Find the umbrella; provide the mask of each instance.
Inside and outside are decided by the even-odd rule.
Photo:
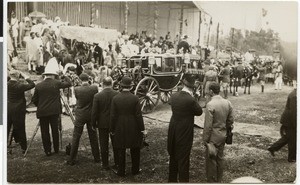
[[[28,15],[30,18],[45,18],[46,16],[44,13],[36,11],[32,12]]]

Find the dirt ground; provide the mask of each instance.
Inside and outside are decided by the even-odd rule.
[[[23,157],[19,146],[14,143],[12,147],[12,153],[8,154],[7,165],[7,178],[9,182],[14,183],[167,183],[168,177],[168,169],[167,136],[168,124],[171,114],[170,105],[160,103],[154,112],[144,116],[145,126],[148,131],[147,142],[151,145],[141,150],[141,163],[142,173],[136,176],[130,175],[130,155],[128,154],[126,160],[127,171],[128,175],[123,178],[117,176],[111,171],[106,171],[102,169],[100,163],[94,164],[86,129],[82,137],[78,154],[78,164],[74,166],[69,166],[65,164],[68,157],[65,153],[65,146],[70,143],[72,138],[73,124],[68,116],[62,116],[63,126],[63,149],[57,154],[50,157],[46,157],[43,151],[41,137],[39,130],[36,136],[26,158]],[[239,97],[228,96],[233,105],[235,118],[233,144],[225,146],[225,162],[223,183],[228,183],[236,178],[244,176],[252,176],[266,183],[290,183],[295,181],[296,173],[296,164],[287,162],[287,147],[276,153],[275,157],[271,156],[266,149],[279,138],[280,116],[283,111],[288,94],[292,91],[291,87],[286,86],[280,91],[275,91],[271,84],[266,84],[265,93],[260,93],[260,86],[257,84],[253,86],[251,94],[243,95],[241,88]],[[195,128],[193,145],[190,163],[190,182],[195,183],[206,183],[204,152],[204,147],[202,141],[202,128]],[[28,141],[30,140],[34,130],[38,121],[35,116],[35,113],[29,113],[26,117],[26,128]],[[195,119],[196,124],[203,127],[204,114]],[[112,151],[110,151],[110,164],[113,164],[112,157]]]

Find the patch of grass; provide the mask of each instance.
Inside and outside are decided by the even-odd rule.
[[[93,162],[93,158],[89,146],[87,151],[82,147],[78,154],[78,164],[74,166],[67,166],[65,163],[68,157],[64,152],[48,157],[45,156],[42,150],[40,137],[34,142],[26,159],[21,156],[17,146],[15,147],[12,155],[8,155],[8,181],[12,183],[109,183],[166,183],[168,178],[168,154],[166,149],[167,124],[160,124],[160,128],[146,124],[149,129],[149,136],[146,138],[150,145],[149,148],[142,149],[141,156],[141,167],[144,171],[136,176],[130,175],[130,170],[131,164],[129,155],[126,156],[127,176],[123,178],[118,177],[110,171],[101,170],[101,165]],[[276,153],[276,157],[272,158],[269,153],[265,150],[266,146],[272,140],[261,137],[252,137],[235,134],[234,141],[234,145],[225,145],[225,165],[223,182],[228,183],[234,179],[241,176],[252,176],[270,183],[286,183],[294,181],[296,174],[295,165],[287,162],[287,155],[286,148],[282,151]],[[190,178],[190,182],[197,183],[206,183],[204,153],[205,149],[202,143],[202,129],[195,129],[194,139],[194,143],[191,155]],[[86,132],[82,137],[88,146],[88,141]],[[71,135],[72,129],[64,131],[67,136]],[[70,141],[72,137],[66,137],[64,141]],[[109,163],[112,164],[112,158]]]

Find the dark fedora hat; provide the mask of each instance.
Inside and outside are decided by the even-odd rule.
[[[182,83],[186,86],[190,88],[194,88],[195,86],[195,76],[193,75],[184,75],[183,78]]]
[[[130,77],[124,76],[121,81],[120,85],[123,87],[131,87],[132,85],[132,79]]]

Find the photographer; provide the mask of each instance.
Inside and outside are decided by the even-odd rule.
[[[15,70],[11,70],[9,73],[10,77],[10,79],[7,84],[8,93],[7,96],[8,101],[7,108],[8,113],[7,122],[8,126],[7,127],[7,135],[9,138],[9,133],[11,129],[12,125],[13,127],[12,135],[14,138],[16,143],[20,143],[23,154],[26,151],[27,147],[27,143],[25,127],[26,102],[24,92],[29,90],[35,87],[35,83],[26,75],[19,71]],[[20,82],[20,78],[24,78],[25,79],[27,83]]]
[[[40,120],[41,133],[44,150],[47,156],[51,156],[51,143],[49,129],[49,123],[51,127],[52,136],[55,154],[59,152],[59,140],[58,123],[59,115],[61,114],[61,110],[60,89],[67,88],[72,85],[71,80],[67,77],[62,76],[61,80],[56,79],[59,77],[58,73],[59,69],[57,61],[55,58],[49,59],[49,61],[45,69],[45,71],[42,75],[44,76],[44,80],[36,85],[34,94],[32,98],[32,101],[37,107],[36,117]]]

